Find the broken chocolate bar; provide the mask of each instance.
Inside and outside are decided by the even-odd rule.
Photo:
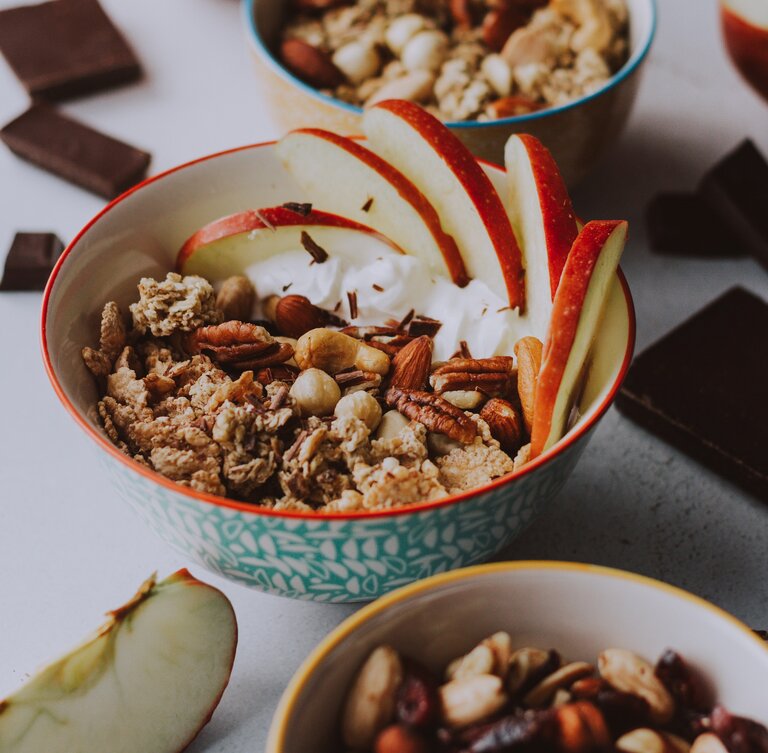
[[[144,177],[150,160],[149,154],[97,131],[58,112],[49,106],[37,104],[0,130],[0,138],[16,154],[57,175],[108,199],[113,198],[132,186]]]
[[[650,347],[635,359],[617,399],[617,407],[628,416],[696,459],[768,501],[768,401],[765,390],[768,381],[768,304],[748,291],[738,287],[733,288]]]
[[[748,253],[739,239],[731,232],[726,224],[719,219],[697,195],[685,193],[662,193],[654,197],[647,207],[646,220],[650,245],[654,252],[666,255],[698,257],[729,257],[742,256]]]
[[[768,163],[751,140],[747,139],[708,171],[699,186],[699,194],[710,209],[727,225],[734,236],[764,266],[768,267]]]
[[[96,0],[52,0],[44,3],[11,8],[0,12],[0,50],[30,95],[51,100],[61,100],[136,80],[141,74],[140,64],[125,40]]]
[[[5,262],[4,274],[0,283],[0,291],[38,291],[43,290],[53,268],[64,247],[58,237],[52,233],[34,233],[18,232],[15,236]]]

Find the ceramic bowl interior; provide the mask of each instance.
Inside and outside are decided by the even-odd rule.
[[[136,299],[136,284],[141,276],[163,277],[174,268],[176,252],[191,233],[214,219],[247,209],[301,200],[301,193],[277,159],[272,144],[245,147],[196,161],[150,180],[124,195],[91,221],[65,252],[51,278],[43,313],[43,347],[53,385],[68,408],[95,439],[125,463],[136,464],[107,441],[101,431],[94,408],[97,397],[95,385],[79,354],[83,346],[94,342],[98,332],[101,309],[106,301],[115,300],[126,313],[128,305]],[[617,276],[612,288],[580,402],[580,417],[571,432],[571,436],[595,421],[608,405],[631,358],[634,330],[631,299],[622,278]],[[500,192],[503,188],[504,172],[488,164],[484,167]],[[552,457],[557,446],[541,457]],[[176,486],[177,491],[202,496]]]
[[[533,646],[558,649],[568,659],[594,662],[600,650],[610,647],[628,648],[654,662],[666,648],[674,648],[711,680],[720,700],[730,710],[768,723],[768,704],[764,690],[768,667],[768,647],[735,618],[697,597],[663,583],[616,570],[567,563],[523,562],[480,566],[437,576],[394,592],[352,616],[333,631],[302,665],[284,694],[274,718],[266,753],[302,753],[308,750],[323,752],[343,749],[337,735],[341,703],[357,669],[375,646],[386,643],[437,671],[494,632],[505,629],[512,637],[514,647]]]
[[[656,11],[655,0],[626,0],[630,19],[629,33],[630,55],[625,65],[610,78],[604,85],[594,92],[564,105],[550,108],[536,113],[500,119],[492,122],[456,121],[446,123],[453,129],[486,128],[491,125],[521,125],[574,108],[618,85],[634,72],[646,56],[653,39],[656,23]],[[279,75],[309,95],[344,112],[358,115],[362,109],[324,94],[295,76],[283,66],[275,54],[286,13],[291,6],[283,0],[245,0],[243,6],[247,28],[258,53]]]

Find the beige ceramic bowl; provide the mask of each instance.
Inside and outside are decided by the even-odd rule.
[[[630,14],[630,57],[624,67],[596,92],[568,104],[528,115],[506,118],[490,122],[448,122],[448,126],[477,156],[498,163],[503,163],[503,146],[511,133],[530,133],[542,140],[552,152],[567,183],[572,186],[588,173],[606,149],[619,135],[627,119],[636,96],[642,67],[654,37],[656,24],[656,0],[627,0]],[[306,84],[286,70],[273,54],[288,3],[283,0],[244,0],[243,5],[246,26],[259,64],[259,73],[265,96],[272,115],[284,131],[311,125],[347,134],[361,132],[360,117],[361,109],[325,95]]]
[[[343,750],[338,733],[342,702],[358,668],[375,647],[385,642],[437,672],[492,633],[503,629],[511,634],[514,647],[533,646],[556,648],[569,659],[594,662],[600,650],[611,647],[629,649],[654,662],[667,647],[677,650],[712,682],[718,698],[731,712],[768,723],[768,696],[765,692],[765,679],[768,675],[768,646],[735,618],[702,599],[661,582],[622,571],[581,564],[557,562],[517,562],[478,566],[433,577],[390,594],[345,620],[306,659],[284,693],[274,717],[267,743],[267,753],[323,753]]]

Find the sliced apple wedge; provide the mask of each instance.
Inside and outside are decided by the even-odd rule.
[[[211,717],[228,682],[234,659],[238,628],[230,601],[220,591],[193,578],[185,569],[157,584],[152,576],[128,603],[110,613],[108,621],[88,640],[35,675],[15,693],[0,703],[0,750],[15,753],[173,753],[184,749]]]
[[[551,316],[552,303],[567,256],[579,232],[579,228],[568,191],[552,155],[536,137],[525,134],[515,134],[510,137],[505,146],[505,164],[507,172],[508,190],[507,209],[521,248],[525,273],[526,312],[534,335],[543,338]]]
[[[414,103],[402,100],[385,100],[366,110],[363,116],[363,127],[372,149],[408,177],[435,207],[443,229],[455,239],[469,275],[483,281],[513,308],[525,309],[524,275],[521,252],[505,209],[491,182],[471,153],[439,120]]]
[[[386,237],[369,227],[338,215],[315,210],[306,213],[282,206],[240,212],[214,221],[195,232],[181,247],[176,260],[177,270],[184,274],[197,274],[212,281],[238,274],[243,274],[249,265],[277,254],[302,248],[302,233],[306,232],[315,243],[331,252],[336,245],[348,246],[361,243],[361,235],[377,239],[391,249],[402,252],[400,248]]]
[[[443,230],[434,207],[408,178],[386,161],[354,140],[319,129],[300,129],[287,134],[277,145],[278,156],[312,203],[369,226],[390,238],[409,254],[422,258],[436,273],[449,276],[458,286],[467,285],[468,278],[462,258],[454,239]]]
[[[544,345],[541,367],[536,384],[530,458],[536,457],[553,445],[564,435],[570,411],[582,377],[587,357],[595,335],[609,287],[614,278],[617,266],[626,241],[627,225],[626,221],[592,221],[586,225],[578,236],[568,256],[555,297],[550,325]]]

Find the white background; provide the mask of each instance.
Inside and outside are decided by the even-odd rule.
[[[42,368],[38,341],[40,294],[0,294],[0,698],[43,662],[76,642],[99,623],[102,612],[121,603],[152,570],[165,574],[190,563],[170,550],[121,503],[95,461],[94,449],[57,402]],[[552,508],[503,555],[508,559],[535,558],[573,559],[623,567],[667,580],[708,597],[757,627],[768,627],[768,508],[632,424],[612,409],[600,426],[581,463]],[[713,262],[660,258],[648,253],[642,216],[649,198],[658,190],[691,188],[707,166],[749,134],[768,155],[768,107],[746,88],[728,63],[719,40],[715,0],[662,0],[659,30],[629,127],[598,169],[574,194],[577,211],[584,218],[627,217],[632,237],[623,263],[636,301],[640,349],[733,284],[740,283],[768,298],[766,271],[751,260]],[[135,48],[147,72],[142,83],[65,104],[63,110],[153,153],[152,173],[200,155],[277,136],[259,92],[255,69],[236,0],[103,0],[106,7]],[[220,586],[233,601],[240,624],[240,642],[232,681],[210,725],[191,747],[193,751],[261,752],[276,701],[299,662],[353,608],[302,603],[268,596],[228,583],[193,566],[192,572]],[[21,161],[0,146],[0,260],[17,230],[57,232],[66,243],[103,205],[103,201]],[[0,122],[5,123],[27,107],[26,93],[0,59]],[[729,353],[712,352],[712,359],[729,358]]]

